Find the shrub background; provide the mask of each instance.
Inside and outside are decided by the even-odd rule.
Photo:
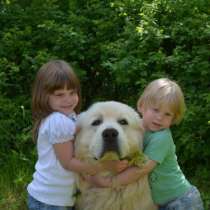
[[[33,0],[29,1],[23,0],[6,0],[0,2],[0,155],[0,208],[12,210],[25,209],[25,188],[31,177],[36,157],[35,147],[31,139],[31,113],[30,104],[32,83],[37,71],[43,63],[55,58],[63,59],[69,62],[78,74],[82,82],[83,110],[95,101],[104,100],[118,100],[135,107],[137,99],[148,82],[159,77],[168,77],[177,81],[184,91],[187,105],[187,111],[183,122],[177,127],[173,127],[174,139],[177,147],[178,159],[187,177],[198,186],[202,194],[206,209],[210,209],[210,183],[209,179],[210,167],[209,163],[210,155],[210,126],[208,122],[210,118],[210,77],[209,52],[210,22],[209,15],[210,2],[206,0],[116,0],[109,1],[101,0]]]

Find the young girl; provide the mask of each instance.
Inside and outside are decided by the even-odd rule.
[[[138,101],[137,106],[138,111],[141,113],[143,120],[143,125],[145,129],[144,144],[144,152],[148,157],[149,159],[144,166],[140,169],[136,167],[129,168],[115,177],[115,184],[125,185],[137,180],[142,176],[149,174],[149,181],[154,202],[158,205],[160,210],[204,210],[199,191],[195,186],[191,185],[184,175],[177,162],[176,150],[170,128],[173,124],[178,124],[182,119],[185,109],[184,97],[181,89],[177,83],[166,78],[162,78],[153,81],[147,86],[142,95]],[[90,182],[101,187],[108,187],[112,186],[112,179],[106,178],[103,179],[96,176],[88,178]]]
[[[75,122],[77,113],[79,112],[81,99],[80,96],[80,85],[77,77],[69,65],[65,61],[59,60],[52,60],[41,67],[37,74],[34,85],[32,97],[32,113],[34,121],[33,137],[37,141],[38,159],[35,166],[36,171],[33,175],[33,181],[27,186],[28,194],[28,206],[30,210],[72,210],[74,204],[75,182],[73,172],[81,172],[93,175],[105,168],[107,169],[119,171],[123,169],[125,165],[122,161],[113,163],[92,165],[82,162],[74,158],[73,153],[73,141],[76,129]]]

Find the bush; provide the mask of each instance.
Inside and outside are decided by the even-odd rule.
[[[135,107],[137,99],[148,82],[159,77],[168,77],[177,81],[184,91],[188,109],[181,125],[173,128],[174,137],[177,147],[179,160],[186,174],[195,183],[202,187],[207,193],[209,185],[207,175],[210,170],[208,162],[210,156],[209,152],[210,145],[209,138],[210,130],[209,119],[210,101],[209,80],[210,76],[209,65],[209,49],[208,42],[210,34],[209,21],[209,0],[184,0],[177,1],[167,0],[123,0],[103,1],[99,0],[43,1],[36,0],[28,1],[17,1],[13,0],[0,2],[0,115],[0,152],[6,160],[11,149],[20,154],[25,154],[26,160],[31,152],[31,114],[30,107],[31,85],[37,71],[44,62],[54,58],[59,58],[70,62],[80,77],[83,91],[83,110],[96,100],[119,100]],[[209,199],[204,201],[209,205]],[[1,159],[0,165],[5,162]]]

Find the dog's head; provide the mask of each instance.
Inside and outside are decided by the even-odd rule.
[[[76,138],[75,147],[75,152],[77,157],[84,159],[99,159],[103,157],[107,152],[113,152],[117,154],[120,159],[127,157],[131,154],[142,149],[142,143],[143,129],[141,125],[142,123],[140,118],[137,112],[136,112],[130,107],[122,103],[113,101],[106,102],[99,102],[94,104],[85,112],[81,113],[78,119],[78,123],[79,131]]]

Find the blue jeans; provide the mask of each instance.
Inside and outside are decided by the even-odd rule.
[[[63,206],[59,206],[49,205],[41,202],[37,200],[28,194],[28,209],[31,210],[74,210],[74,207],[69,206],[67,207]]]
[[[175,199],[176,200],[171,201],[166,204],[165,204],[158,209],[160,210],[204,210],[203,204],[201,199],[200,194],[198,190],[195,186],[192,186],[184,195],[180,197]]]

